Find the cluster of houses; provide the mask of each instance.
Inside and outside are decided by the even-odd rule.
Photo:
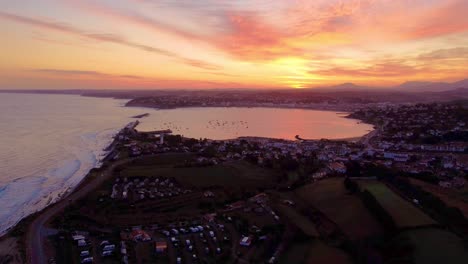
[[[174,197],[192,192],[192,190],[184,188],[178,184],[176,180],[172,178],[156,177],[146,177],[138,178],[140,177],[130,178],[125,177],[116,179],[112,187],[111,199],[135,201],[147,199],[160,199]]]
[[[466,117],[465,110],[459,106],[455,105],[432,103],[434,104],[401,105],[390,106],[361,110],[356,112],[351,116],[377,124],[381,124],[381,141],[387,140],[391,147],[396,149],[400,148],[410,150],[449,152],[464,152],[468,147],[466,144],[452,135],[466,135],[468,132],[468,126],[465,120],[460,120],[463,115]],[[424,143],[424,141],[431,141],[431,144]]]

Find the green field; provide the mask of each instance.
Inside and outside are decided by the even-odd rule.
[[[379,204],[392,218],[397,228],[405,228],[426,226],[438,224],[435,221],[409,202],[398,195],[381,182],[375,181],[359,181],[361,188],[370,192],[375,198]]]
[[[441,263],[454,264],[464,264],[468,263],[468,249],[466,245],[464,245],[462,240],[452,233],[447,231],[435,228],[424,228],[422,229],[417,229],[406,231],[401,234],[397,237],[397,240],[403,241],[408,241],[413,248],[413,259],[415,264],[437,264]]]
[[[337,224],[350,239],[360,239],[375,235],[381,234],[382,230],[380,225],[373,216],[366,208],[358,196],[348,194],[343,182],[343,178],[329,178],[302,187],[296,191],[296,194],[308,204],[316,208]]]
[[[170,163],[163,163],[159,162],[155,164],[148,162],[142,162],[128,166],[121,172],[121,176],[126,177],[150,177],[154,176],[163,177],[173,177],[181,183],[196,187],[217,186],[238,188],[249,187],[266,187],[271,184],[276,176],[274,171],[265,169],[251,164],[244,161],[233,161],[217,165],[202,167],[175,167]]]

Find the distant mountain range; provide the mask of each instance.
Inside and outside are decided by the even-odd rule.
[[[321,91],[361,91],[365,90],[382,91],[388,91],[411,92],[440,92],[458,89],[468,89],[468,78],[463,80],[451,83],[447,82],[434,82],[412,81],[406,82],[396,86],[386,87],[383,88],[381,87],[363,86],[352,83],[345,83],[337,85],[325,87],[313,88],[309,88],[310,90]]]
[[[0,89],[0,93],[10,92],[17,93],[33,93],[56,94],[77,94],[89,96],[100,97],[132,98],[148,96],[166,95],[183,92],[188,93],[200,93],[233,92],[282,92],[290,92],[292,91],[306,93],[335,93],[360,92],[377,94],[388,93],[440,93],[459,94],[468,95],[468,79],[464,79],[453,83],[445,82],[435,82],[413,81],[406,82],[399,85],[387,87],[365,86],[352,83],[345,83],[331,86],[315,87],[300,89],[282,88],[284,89],[249,89],[245,88],[239,89],[228,89],[224,88],[212,89],[155,89],[135,90],[131,89],[121,90],[78,89],[58,90],[36,90],[32,89],[24,90],[9,89],[9,90]]]
[[[468,88],[468,79],[463,80],[451,83],[441,82],[406,82],[393,88],[404,91],[409,91],[420,92],[424,91],[433,92],[437,92],[457,89],[464,88]]]

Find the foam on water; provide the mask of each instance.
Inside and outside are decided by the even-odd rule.
[[[22,218],[45,207],[45,206],[58,200],[65,191],[75,186],[83,177],[88,171],[96,165],[97,160],[92,151],[86,150],[80,150],[76,159],[65,160],[59,163],[57,167],[51,169],[43,173],[17,179],[5,186],[0,194],[0,207],[2,210],[0,213],[0,230],[3,230],[15,224]]]

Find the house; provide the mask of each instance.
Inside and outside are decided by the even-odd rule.
[[[150,235],[144,231],[142,230],[133,230],[131,234],[132,240],[136,241],[134,242],[141,241],[150,241],[151,239]]]
[[[398,153],[388,152],[384,152],[384,158],[389,159],[391,159],[395,161],[401,162],[405,162],[409,160],[409,155],[405,153]]]
[[[238,201],[236,202],[235,202],[231,204],[227,205],[227,209],[230,210],[236,210],[241,208],[244,207],[245,203],[244,201]]]
[[[209,198],[210,197],[214,197],[215,196],[213,192],[211,191],[205,191],[203,195],[205,196],[203,197]]]
[[[83,240],[86,238],[82,235],[73,235],[72,238],[74,241]]]
[[[127,251],[125,242],[123,241],[121,241],[121,255],[127,255]]]
[[[250,202],[254,202],[258,204],[265,203],[268,198],[268,197],[265,193],[261,193],[259,194],[258,194],[254,196],[249,199]]]
[[[324,178],[327,174],[328,173],[324,170],[320,170],[322,171],[319,171],[315,173],[312,175],[312,179],[317,180]]]
[[[239,244],[242,246],[248,247],[252,244],[252,240],[253,240],[251,236],[243,236],[241,239]]]
[[[339,173],[346,173],[346,166],[341,162],[334,162],[332,163],[328,166],[331,171]]]
[[[167,250],[167,246],[168,248],[167,242],[164,240],[159,240],[155,242],[155,250],[157,254],[164,254]]]
[[[211,213],[209,214],[205,214],[203,217],[204,220],[208,222],[212,222],[214,221],[217,214],[215,213]]]
[[[439,182],[439,186],[440,186],[444,188],[451,188],[452,186],[451,182],[447,181],[441,181]]]

